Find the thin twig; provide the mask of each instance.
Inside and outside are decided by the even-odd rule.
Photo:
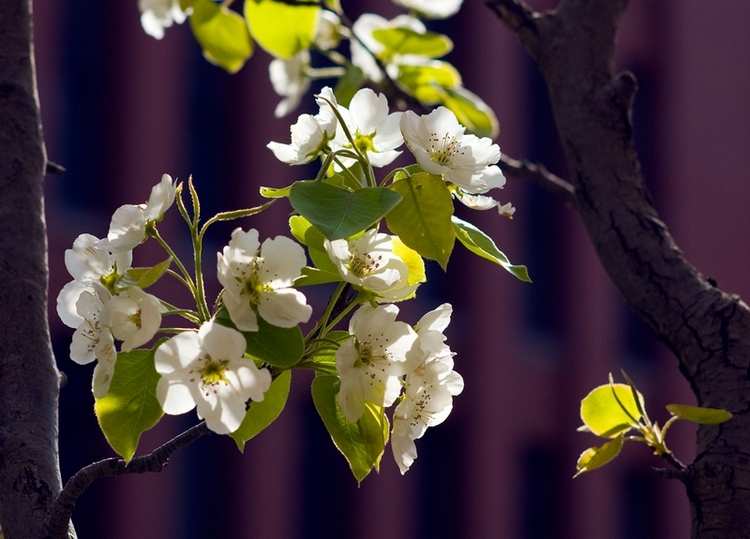
[[[542,164],[535,164],[525,159],[519,161],[502,155],[498,165],[505,174],[510,176],[534,181],[553,193],[563,196],[568,203],[575,203],[576,195],[575,189],[572,184],[548,171]]]
[[[50,517],[49,536],[54,539],[67,539],[70,519],[78,497],[97,479],[133,473],[160,472],[167,464],[169,459],[175,452],[210,432],[205,423],[201,423],[180,434],[148,454],[134,458],[128,463],[122,458],[110,458],[95,462],[83,468],[70,478],[56,500]]]

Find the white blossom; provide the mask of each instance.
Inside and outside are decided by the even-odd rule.
[[[389,115],[388,99],[382,94],[377,94],[369,88],[363,88],[354,95],[348,109],[339,105],[338,109],[349,132],[353,139],[353,144],[361,154],[366,155],[370,163],[376,167],[383,167],[394,161],[402,152],[395,150],[403,144],[403,139],[399,127],[399,123],[403,113],[398,112]],[[340,124],[336,134],[331,144],[333,150],[344,148],[352,148],[352,143],[347,137],[342,126]],[[354,159],[342,158],[342,163],[347,167],[354,163]]]
[[[370,229],[358,238],[350,240],[344,239],[332,240],[324,240],[324,246],[329,256],[336,266],[342,279],[348,282],[373,292],[390,300],[402,299],[412,293],[417,286],[408,286],[409,269],[402,259],[393,252],[393,244],[391,236],[378,232],[374,229]]]
[[[126,291],[108,301],[102,310],[101,319],[101,324],[109,328],[115,338],[122,341],[121,350],[127,352],[150,341],[158,330],[161,324],[161,305],[159,300],[154,296],[145,292],[137,286],[130,286]]]
[[[292,287],[293,281],[300,276],[301,270],[306,264],[306,257],[302,247],[289,238],[282,236],[266,240],[260,246],[257,230],[243,231],[238,227],[233,233],[229,243],[218,256],[218,279],[224,287],[223,301],[236,327],[242,331],[258,331],[257,314],[269,323],[279,327],[290,328],[309,320],[312,310],[303,294]]]
[[[498,214],[501,216],[511,218],[515,212],[515,207],[510,203],[503,204],[495,199],[494,198],[482,195],[473,195],[466,193],[464,193],[459,190],[457,193],[457,197],[463,204],[472,209],[479,210],[487,210],[497,208]]]
[[[269,63],[269,76],[275,92],[284,98],[278,104],[274,112],[277,118],[283,117],[297,108],[302,97],[310,87],[311,80],[308,72],[310,68],[310,55],[308,49],[304,49],[290,58],[286,59],[276,58]]]
[[[269,142],[267,147],[272,150],[277,159],[291,165],[297,165],[309,163],[318,157],[328,145],[335,135],[338,122],[328,101],[335,106],[336,102],[333,93],[329,87],[324,87],[320,95],[328,100],[317,98],[320,105],[320,111],[317,115],[303,114],[299,116],[297,122],[291,126],[291,144],[285,144],[274,142]]]
[[[340,18],[337,14],[331,11],[323,9],[320,12],[316,34],[314,42],[316,47],[322,50],[328,50],[335,49],[339,44],[341,38],[342,26]]]
[[[393,454],[402,474],[407,471],[417,456],[414,440],[422,437],[427,428],[442,423],[452,411],[452,398],[462,392],[464,384],[462,377],[453,370],[453,354],[445,342],[446,338],[443,332],[449,324],[453,306],[446,303],[424,315],[416,325],[415,329],[418,336],[417,346],[421,352],[421,360],[414,370],[407,374],[403,398],[396,408],[393,415],[393,431],[391,441]]]
[[[181,9],[179,0],[139,0],[138,5],[141,15],[141,24],[145,32],[149,35],[157,39],[162,39],[164,35],[164,29],[170,27],[173,23],[182,24],[188,15]]]
[[[246,342],[244,336],[238,331],[211,321],[202,325],[198,332],[191,331],[176,335],[158,347],[155,353],[155,367],[161,376],[156,389],[157,397],[165,413],[175,415],[186,413],[196,407],[199,418],[204,419],[209,429],[220,434],[232,433],[239,428],[246,413],[246,402],[250,399],[257,402],[262,400],[271,383],[271,375],[267,369],[258,369],[252,360],[244,357]]]
[[[349,421],[354,422],[360,418],[364,411],[366,401],[385,407],[392,405],[402,389],[400,377],[413,369],[420,357],[419,353],[415,354],[412,349],[418,336],[408,324],[395,320],[399,310],[395,305],[381,305],[374,308],[367,304],[358,309],[350,321],[349,332],[352,336],[339,347],[335,355],[336,368],[341,380],[338,403],[344,415]]]
[[[460,125],[453,112],[444,107],[438,107],[429,114],[420,116],[411,111],[406,111],[401,118],[400,127],[406,144],[422,169],[433,174],[444,174],[444,179],[470,194],[484,193],[494,188],[499,188],[504,185],[505,179],[501,171],[495,164],[500,158],[500,148],[487,137],[480,138],[473,135],[464,133],[465,128]]]
[[[161,219],[166,211],[174,202],[176,187],[168,174],[164,174],[159,184],[153,187],[147,203],[136,205],[128,204],[122,206],[115,211],[112,217],[107,238],[100,242],[100,247],[116,253],[120,253],[131,250],[146,239],[146,227],[149,222],[157,221]]]
[[[428,427],[436,426],[444,421],[451,412],[453,396],[460,394],[464,385],[462,377],[453,370],[452,352],[444,350],[441,354],[432,354],[406,377],[406,387],[403,399],[396,408],[393,415],[393,430],[391,438],[392,452],[402,474],[407,471],[417,456],[414,440],[421,438]]]
[[[117,357],[112,334],[108,328],[101,324],[101,314],[104,307],[110,300],[111,296],[107,290],[96,282],[86,285],[72,281],[81,287],[75,303],[76,313],[81,321],[74,333],[70,347],[70,356],[73,361],[82,365],[97,361],[92,380],[92,391],[95,397],[102,398],[107,394],[114,371],[114,367]]]
[[[438,19],[444,19],[453,16],[460,8],[463,0],[394,0],[394,2],[406,8],[417,12],[429,18]]]

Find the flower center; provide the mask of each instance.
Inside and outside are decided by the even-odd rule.
[[[139,309],[132,314],[127,316],[128,321],[132,323],[136,328],[140,330],[142,327],[142,323],[141,310]]]
[[[248,297],[251,305],[256,306],[260,303],[260,297],[262,293],[270,289],[270,287],[260,281],[259,275],[259,263],[258,265],[257,257],[253,262],[250,272],[249,278],[244,281],[241,294]]]
[[[375,148],[372,140],[375,134],[375,133],[368,135],[364,135],[357,131],[354,138],[354,145],[361,154],[365,154],[369,151],[374,152]]]
[[[204,386],[214,386],[221,383],[228,383],[228,379],[225,375],[226,370],[229,360],[213,360],[210,355],[206,355],[205,359],[205,363],[199,371]]]
[[[448,132],[439,138],[437,133],[432,132],[430,138],[430,160],[439,165],[444,166],[449,166],[461,148],[459,142],[455,136],[451,136]]]
[[[362,278],[371,273],[379,269],[383,257],[380,254],[375,260],[368,252],[363,254],[357,254],[353,255],[347,268],[357,277]]]

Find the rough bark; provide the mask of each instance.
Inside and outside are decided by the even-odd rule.
[[[517,35],[544,75],[575,193],[572,203],[580,215],[603,266],[630,306],[678,358],[680,370],[690,383],[700,405],[728,409],[735,415],[727,424],[699,428],[696,459],[681,476],[691,505],[693,539],[750,538],[750,379],[750,310],[738,297],[728,295],[708,282],[683,256],[655,210],[644,184],[632,137],[631,107],[637,87],[632,73],[614,73],[614,37],[628,0],[566,0],[554,12],[536,13],[519,0],[491,0],[487,3]]]
[[[46,163],[35,80],[32,49],[30,0],[0,0],[0,389],[0,524],[6,539],[45,537],[50,509],[61,487],[57,455],[57,419],[58,375],[51,350],[47,317],[47,292],[46,233],[43,212],[43,180]]]

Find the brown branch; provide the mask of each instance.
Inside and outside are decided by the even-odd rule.
[[[505,175],[509,176],[533,181],[553,193],[561,196],[569,203],[574,204],[576,200],[576,193],[573,185],[548,171],[544,165],[533,163],[525,159],[519,161],[511,158],[503,154],[498,165]]]
[[[68,481],[55,501],[49,524],[49,538],[54,539],[67,539],[70,519],[78,498],[96,479],[134,473],[159,472],[167,465],[170,457],[177,451],[210,432],[205,423],[201,423],[180,434],[148,454],[134,458],[128,463],[122,458],[109,458],[91,464],[81,469]]]

